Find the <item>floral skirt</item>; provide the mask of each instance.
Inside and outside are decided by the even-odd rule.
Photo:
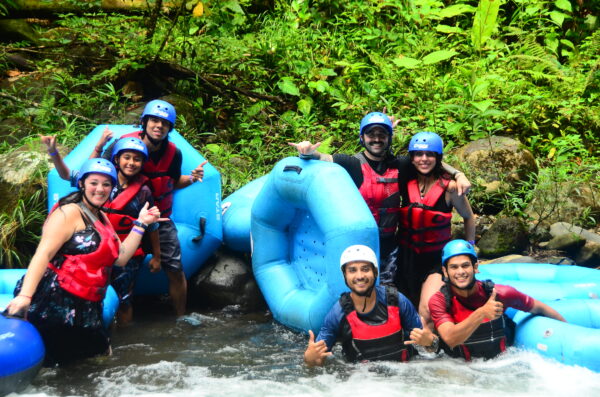
[[[45,365],[63,364],[75,360],[90,357],[107,352],[110,344],[109,334],[103,323],[103,301],[95,302],[80,298],[61,288],[58,282],[56,273],[48,268],[42,278],[32,298],[31,305],[27,314],[27,318],[39,331],[44,341],[46,349]],[[15,297],[21,291],[23,278],[17,284],[14,293]]]

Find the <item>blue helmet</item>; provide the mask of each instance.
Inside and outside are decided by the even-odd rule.
[[[146,116],[152,116],[160,118],[170,122],[171,124],[171,130],[173,129],[175,124],[176,118],[176,113],[175,109],[173,105],[165,101],[161,100],[152,100],[146,104],[141,116],[140,121],[143,125],[143,121]]]
[[[364,134],[373,126],[380,126],[384,128],[388,133],[391,139],[393,132],[393,127],[391,119],[385,114],[380,112],[372,112],[363,117],[360,124],[360,132],[359,134],[361,142]]]
[[[413,136],[409,144],[408,150],[409,152],[416,151],[431,151],[441,155],[443,154],[443,142],[439,135],[435,133],[431,132],[420,132]]]
[[[442,265],[446,266],[448,260],[453,257],[460,255],[467,255],[471,257],[473,261],[477,261],[477,255],[475,251],[474,246],[470,243],[464,240],[460,239],[456,239],[447,243],[444,247],[442,251]]]
[[[148,158],[148,152],[147,147],[143,141],[137,138],[133,137],[119,139],[114,145],[112,154],[111,159],[114,164],[115,158],[119,156],[120,152],[125,151],[136,151],[142,153],[144,157],[145,162]]]
[[[113,186],[117,184],[117,173],[115,168],[111,162],[105,159],[101,158],[93,158],[86,161],[80,168],[76,183],[78,185],[81,180],[85,179],[86,176],[91,173],[95,173],[102,174],[107,176],[111,179]]]

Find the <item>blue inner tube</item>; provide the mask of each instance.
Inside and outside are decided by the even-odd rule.
[[[5,395],[14,392],[18,392],[24,389],[36,375],[42,365],[45,354],[45,348],[41,337],[33,325],[24,320],[7,318],[0,314],[0,395]]]
[[[536,299],[545,301],[563,299],[596,299],[600,297],[600,271],[598,270],[575,266],[562,266],[550,264],[522,263],[508,263],[506,264],[494,264],[480,265],[477,278],[481,280],[489,279],[499,284],[507,284]]]
[[[256,198],[251,210],[252,260],[255,277],[275,319],[289,328],[303,331],[314,330],[318,332],[325,316],[341,293],[347,290],[339,264],[340,257],[344,249],[351,245],[362,244],[369,246],[379,255],[378,228],[370,211],[347,172],[337,164],[319,161],[307,161],[291,156],[277,163]]]
[[[545,302],[562,314],[567,323],[541,316],[535,316],[518,310],[512,317],[516,324],[515,337],[515,346],[535,351],[542,355],[552,358],[565,364],[583,366],[600,373],[600,300],[594,299],[565,299],[567,300]]]
[[[223,234],[221,214],[221,182],[219,172],[207,162],[204,167],[205,172],[203,180],[183,189],[176,190],[174,195],[173,212],[171,218],[176,224],[182,252],[181,258],[185,274],[187,278],[198,271],[207,259],[221,244]],[[148,254],[146,261],[139,274],[135,289],[135,294],[160,294],[168,292],[168,281],[164,272],[153,274],[149,272],[147,263],[152,256]],[[87,160],[106,126],[99,124],[65,159],[65,163],[73,170],[77,170],[85,160]],[[183,159],[181,171],[184,176],[205,160],[176,130],[169,132],[169,139],[182,151]],[[52,207],[59,199],[74,190],[67,181],[61,179],[55,169],[48,174],[48,209]],[[113,132],[113,140],[125,134],[138,131],[140,127],[128,125],[108,125]]]
[[[229,204],[229,207],[223,216],[223,242],[229,248],[235,251],[250,253],[251,249],[250,240],[251,216],[251,209],[256,197],[264,185],[268,177],[266,175],[247,184],[223,200],[223,206]]]

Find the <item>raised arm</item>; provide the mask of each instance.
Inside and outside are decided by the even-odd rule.
[[[103,149],[107,142],[112,138],[113,134],[113,132],[109,129],[108,125],[107,125],[104,130],[96,145],[89,158],[97,158],[101,157]]]
[[[333,162],[333,157],[329,154],[321,153],[316,150],[321,144],[320,142],[313,144],[309,141],[302,141],[304,142],[296,143],[288,142],[289,145],[294,147],[298,150],[300,158],[313,159],[324,161]]]
[[[115,263],[118,266],[125,266],[131,258],[139,246],[142,238],[148,225],[155,222],[164,221],[169,220],[166,218],[160,218],[160,210],[155,206],[148,208],[150,204],[146,203],[139,213],[136,226],[135,224],[127,237],[121,244],[118,257]]]
[[[65,180],[70,180],[71,172],[70,170],[62,158],[56,147],[56,136],[48,136],[40,135],[41,142],[46,145],[48,154],[49,154],[56,169],[60,177]]]

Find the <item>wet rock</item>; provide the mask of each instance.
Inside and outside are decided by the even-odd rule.
[[[249,260],[245,255],[234,253],[225,249],[220,249],[204,267],[198,275],[192,278],[190,285],[190,293],[194,300],[208,306],[220,308],[232,305],[238,305],[249,312],[265,307],[264,300],[254,278]]]
[[[572,233],[577,235],[581,238],[594,243],[600,243],[600,235],[577,226],[571,224],[566,222],[558,222],[551,225],[550,230],[550,234],[554,237],[564,234]]]
[[[576,262],[572,259],[564,256],[552,256],[548,257],[544,257],[544,261],[546,263],[558,265],[575,266]]]
[[[520,142],[508,137],[492,136],[493,137],[476,140],[457,150],[456,155],[464,165],[463,168],[475,186],[471,195],[476,212],[491,214],[496,214],[502,210],[504,197],[507,193],[516,194],[520,183],[529,182],[532,175],[538,174],[538,167],[534,157]]]
[[[583,266],[596,268],[600,268],[600,243],[590,242],[592,241],[587,241],[585,245],[579,250],[575,257],[575,261],[578,265]]]
[[[534,258],[529,256],[517,255],[507,255],[492,260],[490,261],[486,261],[485,264],[500,263],[540,263],[539,261]]]
[[[560,250],[570,252],[574,252],[580,248],[584,245],[586,241],[577,234],[570,232],[566,232],[568,233],[561,234],[554,237],[548,242],[544,244],[540,244],[540,247],[545,248],[543,249]]]
[[[507,254],[520,253],[527,247],[529,243],[525,226],[519,218],[513,217],[499,218],[482,237],[477,243],[481,256],[488,258],[496,258]]]

